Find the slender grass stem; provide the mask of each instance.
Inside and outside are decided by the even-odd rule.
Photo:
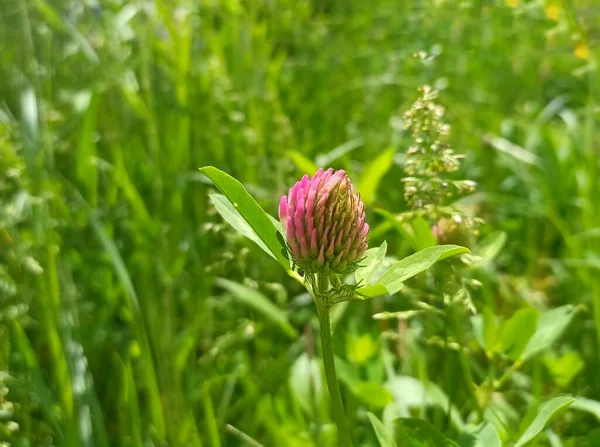
[[[260,443],[232,425],[228,424],[226,426],[226,430],[242,441],[247,445],[255,447],[263,447],[263,444]]]

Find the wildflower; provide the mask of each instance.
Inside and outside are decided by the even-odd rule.
[[[356,269],[367,247],[367,237],[369,226],[365,220],[364,205],[344,170],[335,171],[330,168],[325,171],[319,169],[311,179],[306,174],[290,189],[288,195],[282,196],[279,208],[279,218],[285,230],[288,245],[294,261],[300,268],[310,273],[348,273]]]
[[[546,17],[550,20],[554,21],[558,21],[559,20],[561,15],[562,15],[562,9],[559,5],[555,4],[549,4],[544,9]]]
[[[588,60],[590,52],[589,47],[586,42],[582,41],[577,44],[574,50],[574,55],[579,59],[584,60]]]

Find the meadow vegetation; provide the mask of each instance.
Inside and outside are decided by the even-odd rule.
[[[232,205],[198,168],[211,165],[238,179],[266,212],[276,217],[279,200],[303,174],[330,167],[347,171],[366,205],[370,249],[386,245],[386,265],[438,244],[457,244],[471,251],[441,261],[399,285],[393,294],[333,306],[332,339],[346,419],[355,446],[600,446],[600,118],[599,73],[600,6],[593,0],[1,0],[0,5],[0,445],[19,446],[339,446],[321,359],[317,314],[310,295],[278,263],[221,217]],[[419,209],[416,199],[430,184],[413,180],[415,133],[406,125],[425,84],[436,90],[448,132],[441,142],[463,156],[441,176],[459,189],[454,197],[440,196],[439,206]]]

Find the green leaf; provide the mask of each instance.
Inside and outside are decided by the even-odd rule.
[[[499,328],[500,319],[497,317],[491,307],[485,305],[483,312],[483,333],[485,345],[485,349],[489,352],[492,352],[497,344],[500,333]]]
[[[446,438],[432,425],[427,421],[422,419],[406,418],[396,420],[396,435],[395,437],[398,447],[459,447],[456,443]]]
[[[533,166],[539,166],[542,162],[538,156],[526,149],[513,143],[506,139],[500,137],[490,136],[489,142],[493,148],[510,156],[515,158],[518,161]]]
[[[452,256],[469,252],[467,248],[454,245],[443,245],[424,249],[397,262],[390,267],[381,277],[378,282],[386,287],[389,293],[392,294],[400,290],[403,282],[429,268],[437,262]]]
[[[476,255],[479,256],[486,261],[490,261],[496,258],[497,256],[502,250],[507,240],[507,236],[505,232],[498,231],[492,233],[487,236],[479,243],[475,252]]]
[[[563,447],[563,444],[560,438],[555,432],[550,429],[546,429],[544,433],[547,438],[550,445],[550,447]],[[593,445],[600,445],[600,444],[590,444]]]
[[[384,386],[376,382],[364,381],[359,379],[354,368],[340,358],[336,358],[335,363],[340,382],[344,384],[358,400],[366,404],[372,408],[382,408],[393,401],[393,396]]]
[[[479,426],[470,426],[460,435],[458,444],[462,447],[502,447],[502,442],[498,433],[494,426],[490,423],[485,423]]]
[[[437,241],[431,230],[431,229],[427,223],[423,218],[418,217],[410,221],[410,226],[413,232],[414,236],[414,240],[416,245],[416,249],[420,250],[437,245]]]
[[[515,361],[521,358],[521,356],[527,344],[534,334],[536,330],[538,315],[537,310],[530,308],[525,308],[518,311],[504,324],[500,338],[496,347],[500,352],[504,352],[508,357]]]
[[[502,447],[502,442],[499,435],[497,431],[493,425],[489,423],[483,425],[481,430],[478,434],[476,444],[472,447]]]
[[[467,248],[454,245],[443,245],[424,249],[393,264],[380,278],[376,284],[359,288],[357,292],[361,295],[368,297],[378,296],[374,294],[379,293],[384,289],[388,294],[393,294],[399,291],[406,280],[427,269],[437,262],[452,256],[469,252]]]
[[[316,160],[316,164],[325,168],[330,166],[329,165],[333,162],[339,158],[356,149],[364,144],[364,138],[358,137],[347,141],[336,147],[327,153],[318,156]]]
[[[297,331],[290,325],[286,314],[261,293],[246,286],[233,281],[222,278],[217,278],[215,282],[219,286],[229,291],[236,299],[242,303],[250,306],[278,325],[284,333],[293,339],[298,337]]]
[[[211,446],[216,447],[221,447],[218,424],[214,410],[214,406],[212,401],[211,394],[209,389],[210,385],[210,382],[204,382],[203,386],[203,390],[202,394],[203,400],[204,419],[206,424],[206,431],[211,442]]]
[[[297,167],[300,170],[312,176],[318,169],[317,165],[311,160],[305,156],[301,153],[296,151],[290,151],[289,156]]]
[[[220,194],[210,194],[209,196],[216,209],[226,222],[227,222],[234,228],[242,234],[254,242],[264,251],[275,260],[277,260],[274,254],[269,249],[252,228],[233,206],[229,200],[224,196]]]
[[[495,315],[493,310],[489,306],[485,306],[482,314],[476,315],[470,318],[472,325],[475,338],[478,343],[486,353],[490,353],[494,351],[500,334],[500,318]]]
[[[291,390],[300,405],[307,415],[312,415],[314,411],[314,405],[316,405],[322,413],[326,414],[328,402],[324,385],[324,380],[320,362],[315,358],[309,358],[308,353],[302,353],[292,365],[288,382]]]
[[[368,417],[375,432],[377,438],[381,447],[396,447],[396,444],[391,434],[387,430],[383,423],[371,412],[367,412]]]
[[[393,396],[384,386],[376,382],[364,381],[356,381],[350,385],[350,390],[355,397],[372,408],[377,409],[381,409],[393,401]]]
[[[382,178],[392,165],[395,151],[393,147],[381,152],[375,159],[374,158],[364,170],[361,176],[358,189],[361,195],[362,201],[367,205],[371,204],[373,201],[380,182]]]
[[[542,405],[536,417],[523,433],[517,442],[514,447],[520,447],[526,444],[535,438],[544,428],[548,422],[556,413],[572,404],[575,400],[575,398],[567,396],[560,396],[554,398]]]
[[[538,323],[535,333],[525,348],[522,357],[524,360],[530,358],[536,354],[550,347],[561,335],[567,327],[577,312],[577,308],[572,305],[565,305],[543,313],[540,317]]]
[[[587,412],[595,416],[600,423],[600,402],[595,400],[590,399],[581,397],[577,397],[574,403],[572,404],[571,409],[574,409]]]
[[[389,379],[386,385],[393,395],[398,409],[400,409],[402,414],[410,414],[410,409],[422,409],[430,407],[437,407],[446,412],[450,409],[450,420],[454,426],[459,430],[463,429],[465,424],[458,410],[450,401],[448,397],[441,388],[432,382],[426,381],[425,382],[410,376],[394,376]]]
[[[502,442],[500,437],[497,431],[494,426],[490,423],[485,423],[477,435],[477,440],[473,447],[502,447]]]
[[[585,367],[585,363],[580,354],[576,351],[568,352],[559,357],[553,351],[549,351],[543,358],[544,363],[555,381],[559,386],[564,388],[568,386],[578,373]]]
[[[355,278],[357,283],[362,283],[366,285],[370,284],[380,268],[384,260],[387,249],[387,243],[385,240],[380,247],[372,248],[366,251],[364,258],[360,263],[360,267],[355,272]]]
[[[82,118],[79,127],[79,133],[77,149],[75,152],[76,165],[75,173],[82,187],[82,190],[88,202],[93,208],[97,208],[98,176],[98,171],[93,162],[97,155],[96,140],[95,136],[97,127],[98,111],[100,102],[99,95],[89,91],[85,91],[78,94],[82,99],[82,108],[86,109],[82,113]]]
[[[361,287],[357,290],[358,296],[357,294],[358,299],[367,299],[376,297],[384,295],[389,293],[387,288],[382,284],[377,283],[372,285]]]
[[[346,357],[352,362],[356,364],[361,365],[365,363],[377,352],[378,348],[377,344],[373,339],[369,333],[365,333],[358,337],[354,336],[349,336],[346,349]]]
[[[201,172],[208,177],[227,198],[242,217],[282,266],[289,272],[291,271],[290,263],[288,257],[287,250],[284,244],[282,236],[272,222],[273,218],[269,216],[249,193],[239,181],[220,170],[211,166],[200,168]]]
[[[399,218],[403,215],[396,215],[386,210],[377,208],[375,212],[383,217],[387,221],[379,227],[381,227],[386,224],[393,226],[396,230],[402,237],[410,246],[413,250],[420,250],[414,236],[405,228],[406,222],[405,222]]]
[[[478,314],[470,317],[470,321],[472,326],[473,334],[476,341],[483,350],[486,350],[486,344],[484,334],[484,329],[483,316],[480,314]]]

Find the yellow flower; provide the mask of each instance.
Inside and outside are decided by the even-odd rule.
[[[547,18],[554,21],[558,21],[562,13],[562,8],[559,6],[555,4],[550,4],[545,7],[545,14]]]
[[[574,50],[574,52],[575,56],[579,59],[586,60],[589,58],[589,47],[587,43],[582,41],[577,44]]]

